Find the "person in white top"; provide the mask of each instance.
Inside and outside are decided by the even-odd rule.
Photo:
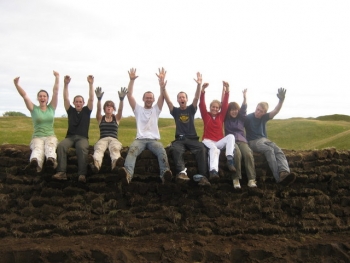
[[[163,183],[172,179],[172,174],[169,167],[168,158],[165,150],[162,144],[158,140],[160,139],[160,135],[158,127],[158,119],[163,106],[164,100],[162,89],[166,84],[164,81],[166,73],[165,68],[159,69],[159,74],[156,74],[158,78],[160,87],[160,95],[156,104],[154,106],[153,104],[155,100],[154,95],[151,91],[146,91],[143,96],[144,105],[142,106],[136,103],[136,101],[133,95],[133,87],[135,79],[139,77],[136,74],[136,69],[132,68],[128,71],[130,80],[128,87],[128,91],[127,95],[129,103],[135,115],[137,130],[136,138],[130,146],[124,165],[119,171],[125,184],[129,184],[134,174],[134,169],[137,157],[141,154],[144,149],[148,149],[157,156],[160,170],[160,177]]]

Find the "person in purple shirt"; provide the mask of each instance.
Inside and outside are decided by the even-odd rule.
[[[242,158],[243,158],[248,179],[248,187],[257,187],[256,182],[256,176],[254,164],[254,159],[252,151],[248,145],[248,141],[245,137],[244,130],[244,123],[246,115],[247,109],[247,102],[246,97],[247,89],[244,89],[242,93],[243,93],[243,100],[241,108],[238,103],[234,102],[230,102],[228,108],[225,118],[224,124],[225,126],[225,135],[233,134],[235,138],[235,161],[236,173],[234,173],[232,177],[233,181],[233,185],[235,189],[240,189],[241,187],[239,179],[242,179],[241,172],[241,162]]]
[[[279,98],[279,102],[275,108],[275,109],[268,113],[268,102],[260,102],[257,106],[255,112],[250,114],[246,116],[245,123],[246,136],[249,144],[250,148],[255,152],[263,153],[266,159],[275,179],[277,183],[281,183],[283,180],[283,184],[286,185],[293,183],[296,177],[294,173],[290,173],[288,162],[285,155],[281,149],[274,143],[268,139],[267,140],[266,124],[268,121],[274,118],[274,116],[278,114],[283,104],[285,98],[286,90],[283,88],[279,88],[277,96]]]

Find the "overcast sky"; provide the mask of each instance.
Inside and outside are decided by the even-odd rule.
[[[54,80],[52,69],[60,73],[60,84],[59,102],[56,112],[57,118],[65,114],[62,92],[64,75],[70,75],[72,80],[69,87],[70,99],[81,93],[87,100],[88,92],[87,75],[92,74],[95,78],[94,86],[101,86],[105,93],[103,100],[111,99],[118,103],[118,90],[129,83],[128,70],[132,67],[136,68],[139,78],[135,81],[134,94],[137,101],[142,104],[142,94],[149,89],[158,97],[160,91],[155,73],[163,66],[167,71],[167,88],[171,99],[176,106],[176,94],[180,91],[186,91],[191,102],[197,85],[193,80],[199,70],[203,75],[203,81],[210,84],[206,92],[207,104],[214,99],[221,99],[222,80],[229,81],[231,89],[230,101],[242,102],[242,90],[248,88],[248,113],[253,112],[257,103],[261,101],[268,101],[272,110],[278,102],[276,95],[279,86],[287,89],[286,99],[282,109],[276,118],[281,119],[296,117],[315,117],[333,114],[349,114],[350,64],[350,1],[296,0],[287,1],[279,0],[216,0],[155,0],[111,1],[49,0],[0,0],[0,37],[1,41],[0,66],[0,115],[7,111],[20,111],[30,116],[12,81],[15,77],[20,75],[20,84],[36,104],[36,93],[41,89],[48,90],[51,97]],[[134,116],[126,100],[123,116]],[[160,117],[171,117],[165,103]],[[96,113],[96,103],[92,116]],[[200,117],[199,109],[196,116]]]

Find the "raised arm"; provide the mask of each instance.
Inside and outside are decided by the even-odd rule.
[[[156,74],[158,78],[160,87],[160,94],[158,98],[157,104],[159,109],[162,110],[163,104],[164,104],[164,100],[163,89],[165,89],[167,82],[168,81],[165,81],[166,72],[164,68],[160,69],[159,68],[159,72],[160,73]]]
[[[94,84],[94,77],[91,75],[90,74],[87,78],[87,80],[89,84],[89,96],[88,100],[87,105],[90,110],[93,110],[94,93],[93,82]]]
[[[282,107],[285,97],[286,91],[287,90],[283,88],[279,88],[278,91],[277,96],[279,99],[279,101],[277,105],[274,110],[272,110],[269,114],[270,119],[274,118],[275,115],[277,115]]]
[[[27,108],[30,112],[33,111],[34,105],[27,94],[26,93],[19,84],[19,78],[21,77],[17,77],[14,79],[14,83],[16,88],[18,92],[24,100],[25,103]]]
[[[120,91],[118,91],[119,98],[120,100],[118,110],[116,116],[115,114],[117,122],[119,124],[120,121],[122,117],[123,105],[123,103],[124,99],[128,92],[128,89],[124,87],[122,87]]]
[[[223,95],[221,111],[224,114],[226,114],[228,107],[229,94],[230,90],[229,83],[225,81],[223,81],[223,89],[222,93]]]
[[[63,93],[64,101],[64,105],[66,112],[69,109],[70,105],[69,94],[68,90],[68,86],[71,80],[70,76],[66,75],[64,78],[64,86]]]
[[[167,81],[166,83],[165,81],[164,86],[162,89],[162,92],[165,100],[168,106],[170,112],[172,112],[174,107],[172,102],[171,101],[166,89],[166,85]],[[161,83],[160,81],[160,85],[162,85]]]
[[[133,96],[133,88],[135,79],[139,77],[137,76],[136,75],[136,69],[132,68],[128,71],[129,77],[130,79],[128,87],[128,91],[127,95],[129,103],[133,111],[135,110],[136,105],[136,101],[134,97]]]
[[[209,83],[204,83],[201,88],[201,92],[199,106],[202,118],[204,118],[205,114],[207,111],[205,99],[205,90],[209,85]]]
[[[104,92],[102,92],[102,88],[101,87],[97,87],[95,90],[95,93],[98,101],[97,102],[96,121],[97,119],[98,123],[99,124],[100,124],[102,119],[102,116],[101,111],[102,113],[101,101],[104,94]]]
[[[59,83],[59,73],[55,71],[53,71],[53,75],[55,76],[55,82],[53,87],[53,91],[52,98],[50,104],[55,110],[57,108],[58,100]]]
[[[195,94],[192,104],[195,108],[197,108],[201,92],[202,76],[203,75],[198,72],[197,73],[197,79],[198,80],[194,79],[195,80],[197,84],[197,88]]]
[[[242,105],[246,105],[247,103],[246,95],[247,91],[247,89],[245,89],[242,91],[243,95],[243,100]]]

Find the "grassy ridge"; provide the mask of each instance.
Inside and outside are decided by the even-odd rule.
[[[269,138],[282,148],[298,150],[319,149],[330,147],[335,147],[338,149],[350,149],[350,116],[342,115],[333,115],[329,116],[325,116],[314,119],[294,118],[282,120],[272,120],[268,122],[267,130]],[[0,143],[21,144],[29,145],[33,130],[31,118],[27,117],[0,117]],[[119,132],[119,138],[124,146],[129,146],[134,139],[136,134],[135,120],[134,117],[126,117],[121,120]],[[175,129],[174,120],[171,118],[161,118],[159,121],[159,127],[161,135],[161,141],[164,146],[168,145],[174,138]],[[67,129],[67,118],[56,118],[54,127],[56,135],[59,141],[65,137]],[[92,117],[89,132],[89,141],[92,146],[99,138],[99,130],[96,119]],[[195,126],[200,137],[203,133],[203,124],[201,119],[196,119]]]

